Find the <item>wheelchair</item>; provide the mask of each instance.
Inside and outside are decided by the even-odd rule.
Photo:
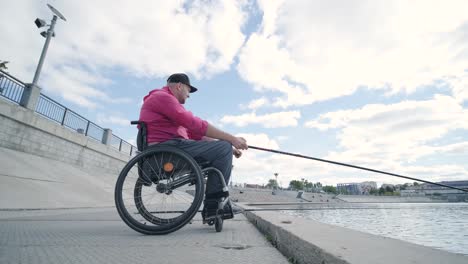
[[[150,235],[163,235],[176,231],[192,221],[203,201],[205,206],[202,212],[203,224],[214,225],[216,232],[221,232],[223,227],[223,221],[234,217],[231,208],[231,203],[228,197],[203,200],[204,196],[206,179],[210,173],[218,175],[223,185],[223,191],[227,192],[228,188],[222,174],[218,169],[211,167],[209,162],[196,160],[184,151],[173,146],[165,144],[147,145],[147,127],[144,121],[131,121],[131,125],[138,125],[137,146],[138,154],[127,163],[120,173],[115,186],[115,202],[118,213],[124,222],[131,228],[140,233]]]

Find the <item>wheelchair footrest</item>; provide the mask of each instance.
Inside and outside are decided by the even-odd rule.
[[[220,216],[224,219],[232,219],[234,216],[229,202],[227,202],[223,208],[220,208],[221,204],[223,203],[223,199],[209,199],[204,201],[204,207],[202,211],[203,224],[208,223],[213,220],[217,217]]]

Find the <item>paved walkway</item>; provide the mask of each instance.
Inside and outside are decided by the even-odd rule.
[[[235,219],[225,221],[223,231],[217,234],[212,226],[202,225],[199,213],[195,218],[192,223],[173,233],[163,236],[148,236],[142,235],[128,228],[119,217],[114,208],[103,208],[99,209],[42,210],[24,211],[0,211],[0,263],[111,263],[115,264],[122,263],[128,264],[133,263],[220,263],[224,264],[233,263],[280,263],[284,264],[288,263],[287,259],[272,246],[243,215],[237,215]]]

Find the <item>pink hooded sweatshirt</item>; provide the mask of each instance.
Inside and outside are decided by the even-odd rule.
[[[144,97],[144,101],[140,113],[139,121],[144,121],[147,125],[147,139],[148,143],[161,142],[176,138],[180,138],[198,140],[205,136],[208,125],[208,122],[197,117],[183,107],[167,86],[163,87],[163,88],[150,91],[148,95]]]

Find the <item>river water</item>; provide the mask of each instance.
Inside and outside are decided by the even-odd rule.
[[[398,239],[459,254],[468,255],[468,203],[348,203],[344,204],[326,206],[314,207],[315,210],[289,211],[283,211],[283,213],[304,217],[325,223],[348,228],[377,235]]]

